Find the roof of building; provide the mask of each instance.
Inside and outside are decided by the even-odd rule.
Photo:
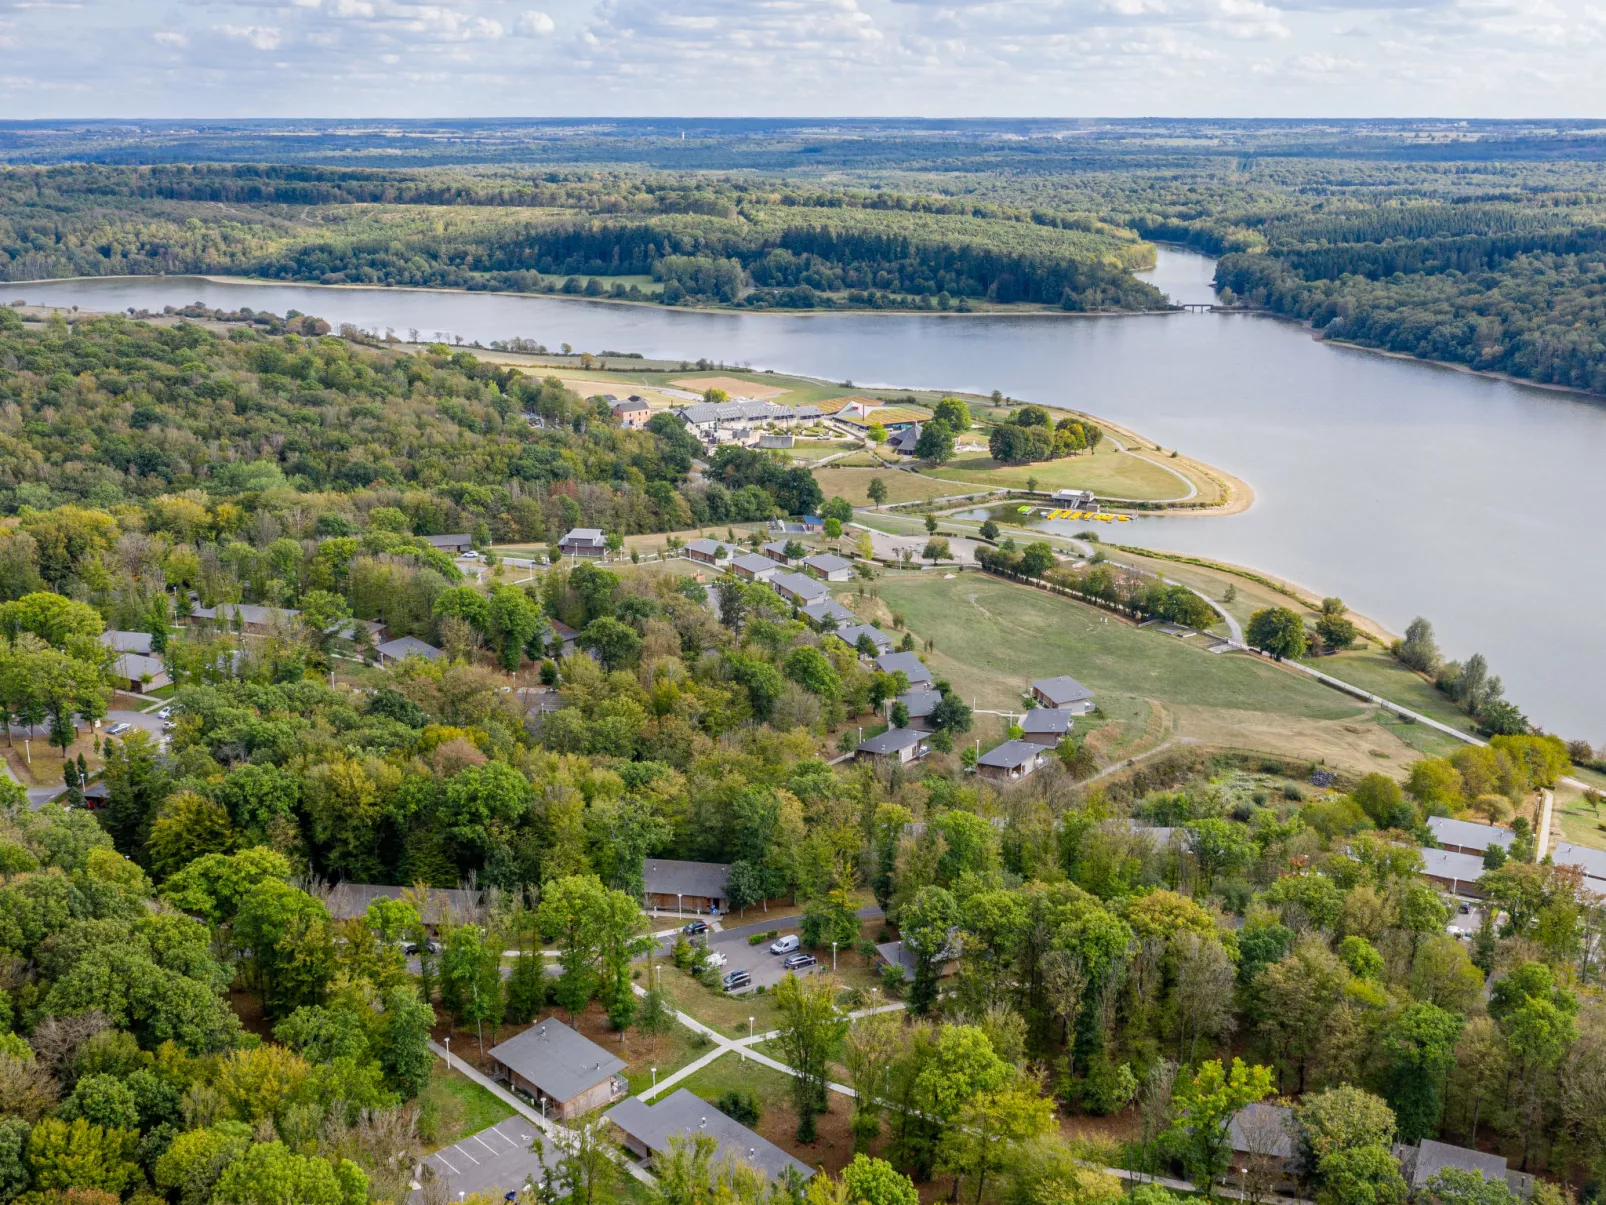
[[[853,562],[830,553],[823,553],[804,558],[803,565],[822,573],[830,573],[853,569]]]
[[[903,672],[910,684],[928,683],[933,680],[930,672],[913,652],[891,652],[882,654],[876,658],[876,666],[883,673]]]
[[[841,604],[827,597],[818,599],[800,608],[802,614],[816,625],[822,624],[827,616],[835,620],[839,626],[856,618],[853,613]]]
[[[100,635],[99,642],[105,646],[119,652],[149,655],[152,651],[152,635],[147,632],[116,630],[107,630]]]
[[[1093,692],[1068,675],[1061,675],[1056,677],[1032,681],[1032,687],[1056,705],[1086,700],[1093,698]]]
[[[797,419],[812,419],[821,417],[822,411],[817,405],[804,405],[796,407],[794,412]]]
[[[638,396],[633,396],[625,401],[617,401],[612,406],[613,413],[636,412],[649,410],[647,403]]]
[[[1075,719],[1069,713],[1051,708],[1034,708],[1026,712],[1021,723],[1022,731],[1028,734],[1055,734],[1062,735],[1071,731]]]
[[[884,732],[867,739],[856,748],[858,752],[880,755],[890,755],[917,744],[927,738],[925,733],[907,728],[890,728]]]
[[[721,403],[699,403],[687,406],[675,412],[686,422],[697,425],[726,422],[757,422],[795,417],[792,408],[765,401],[749,400],[737,400]]]
[[[1453,845],[1482,850],[1494,845],[1508,850],[1516,836],[1511,830],[1490,825],[1444,817],[1428,817],[1427,825],[1435,840],[1441,845]]]
[[[562,539],[561,544],[577,543],[599,546],[605,545],[606,537],[600,529],[576,528],[568,532]]]
[[[472,540],[471,534],[466,533],[436,535],[424,537],[428,543],[437,548],[455,547],[470,544]]]
[[[557,619],[550,619],[549,624],[560,641],[567,642],[575,639],[578,635],[577,630]]]
[[[251,604],[219,603],[215,608],[195,607],[191,614],[196,617],[221,620],[231,622],[237,612],[242,624],[262,625],[272,622],[286,622],[302,613],[297,609],[277,608]]]
[[[721,549],[729,554],[729,547],[721,541],[707,538],[701,538],[687,544],[685,549],[689,552],[696,552],[716,557]]]
[[[898,696],[898,701],[904,705],[910,718],[923,718],[930,715],[943,698],[942,694],[934,689],[924,688],[915,688]]]
[[[1423,847],[1420,851],[1424,864],[1424,873],[1430,876],[1450,879],[1471,884],[1481,877],[1485,870],[1482,858],[1477,855]]]
[[[148,675],[153,679],[160,675],[166,675],[167,668],[162,659],[136,653],[123,653],[115,661],[114,670],[118,677],[132,681],[141,679]]]
[[[343,882],[332,888],[324,902],[331,918],[337,920],[351,919],[363,916],[371,903],[378,899],[401,900],[414,889],[404,887]],[[473,915],[479,900],[478,892],[462,889],[427,888],[420,918],[426,924],[438,924],[447,919],[462,921]]]
[[[1258,1102],[1246,1106],[1233,1115],[1229,1122],[1229,1133],[1234,1152],[1289,1159],[1294,1154],[1293,1111],[1287,1107]]]
[[[752,574],[773,573],[781,571],[779,564],[771,558],[753,553],[747,553],[733,559],[730,566],[733,569],[739,569]]]
[[[1420,1141],[1412,1177],[1412,1188],[1421,1188],[1440,1170],[1451,1169],[1480,1172],[1487,1181],[1504,1181],[1507,1170],[1507,1160],[1501,1156],[1427,1139]]]
[[[1577,845],[1566,842],[1559,842],[1552,852],[1552,862],[1558,866],[1575,866],[1581,869],[1587,877],[1595,879],[1606,879],[1606,851]]]
[[[558,1102],[569,1101],[625,1069],[625,1062],[554,1018],[548,1018],[492,1049],[490,1053],[493,1058]]]
[[[730,866],[725,864],[675,860],[648,859],[643,862],[643,882],[645,892],[652,894],[672,894],[721,898],[725,895]]]
[[[976,764],[993,768],[1014,769],[1024,766],[1036,758],[1044,755],[1044,747],[1022,740],[1010,740],[981,755]]]
[[[785,591],[811,601],[823,597],[828,593],[827,587],[820,581],[802,574],[788,572],[778,574],[770,580],[770,584],[779,590]]]
[[[892,643],[891,638],[872,625],[850,624],[839,624],[835,634],[850,646],[856,646],[861,636],[868,636],[878,650],[889,649]]]
[[[656,1153],[668,1150],[671,1138],[705,1132],[717,1142],[713,1163],[722,1163],[726,1158],[751,1166],[773,1181],[791,1167],[804,1181],[814,1174],[814,1170],[752,1131],[719,1111],[683,1087],[655,1104],[649,1105],[638,1096],[623,1101],[608,1112],[604,1117]]]
[[[377,651],[381,656],[394,659],[401,659],[409,656],[416,655],[432,661],[445,657],[443,651],[412,636],[404,636],[383,643],[377,646]]]
[[[1069,488],[1063,488],[1055,491],[1052,496],[1054,500],[1068,500],[1082,498],[1090,499],[1094,497],[1093,491]]]
[[[894,433],[888,438],[888,446],[894,450],[901,451],[913,452],[922,432],[919,422],[909,427]]]
[[[777,540],[766,543],[762,546],[763,550],[782,557],[787,557],[786,549],[789,541],[781,540]]]

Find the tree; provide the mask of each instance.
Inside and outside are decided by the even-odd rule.
[[[1330,597],[1322,601],[1321,612],[1316,624],[1316,629],[1325,646],[1331,649],[1340,650],[1350,647],[1358,637],[1358,630],[1355,624],[1346,617],[1346,609],[1341,599]]]
[[[1338,1151],[1324,1158],[1317,1168],[1321,1186],[1317,1194],[1318,1205],[1404,1205],[1409,1193],[1398,1163],[1387,1146],[1372,1144]]]
[[[827,699],[835,699],[841,693],[841,680],[831,662],[818,647],[801,644],[789,653],[783,665],[783,671],[787,677],[811,693]]]
[[[932,421],[942,422],[955,436],[969,429],[972,419],[968,406],[962,399],[951,397],[944,397],[933,407]]]
[[[940,466],[952,459],[955,448],[955,432],[944,422],[934,418],[922,426],[915,445],[915,456],[921,459]]]
[[[1285,607],[1274,607],[1253,613],[1246,631],[1246,640],[1252,646],[1268,653],[1278,660],[1299,658],[1305,655],[1308,645],[1303,621],[1298,614]]]
[[[1229,1070],[1218,1060],[1205,1061],[1194,1074],[1182,1073],[1177,1076],[1173,1098],[1176,1113],[1168,1136],[1180,1153],[1191,1180],[1212,1196],[1216,1180],[1225,1172],[1232,1152],[1228,1121],[1241,1109],[1264,1098],[1272,1089],[1272,1070],[1266,1066],[1248,1066],[1235,1057]]]
[[[27,1188],[29,1181],[29,1172],[26,1160],[26,1153],[31,1127],[27,1121],[17,1116],[0,1117],[0,1201],[12,1201]]]
[[[848,1032],[844,1048],[844,1063],[855,1091],[854,1112],[851,1124],[856,1150],[862,1150],[878,1136],[881,1128],[882,1100],[888,1090],[890,1072],[901,1043],[902,1020],[895,1014],[877,1013],[859,1018]]]
[[[1389,1147],[1396,1134],[1395,1114],[1382,1099],[1351,1085],[1343,1085],[1306,1098],[1296,1110],[1301,1142],[1309,1163],[1316,1166],[1333,1154],[1368,1146]]]
[[[1431,1003],[1418,1001],[1406,1007],[1383,1032],[1381,1046],[1388,1064],[1385,1094],[1396,1115],[1400,1140],[1409,1145],[1437,1133],[1443,1109],[1443,1088],[1455,1056],[1455,1050],[1463,1025],[1463,1018]]]
[[[943,695],[928,717],[928,721],[934,730],[958,733],[966,733],[971,731],[973,725],[972,710],[955,693],[950,692]]]
[[[982,523],[979,529],[979,534],[983,540],[990,541],[996,541],[1000,533],[1000,529],[995,521],[989,518]]]
[[[551,1177],[569,1205],[607,1205],[617,1199],[621,1173],[619,1149],[610,1132],[611,1126],[604,1118],[597,1117],[581,1121],[566,1132],[567,1141],[556,1144],[556,1163]],[[543,1140],[537,1135],[532,1141],[531,1150],[539,1154]]]
[[[294,1153],[280,1142],[254,1143],[219,1176],[212,1200],[215,1205],[366,1205],[369,1177],[350,1159],[332,1160]]]
[[[500,973],[501,955],[500,942],[495,942],[475,924],[452,926],[442,944],[439,974],[441,1004],[458,1024],[471,1023],[478,1029],[488,1022],[492,1026],[493,1039],[504,1013],[503,987]]]
[[[1023,574],[1029,577],[1039,577],[1055,565],[1055,558],[1051,547],[1045,542],[1034,542],[1026,546],[1021,555],[1020,567]]]
[[[942,958],[949,950],[952,929],[959,923],[958,906],[952,895],[943,887],[929,886],[921,889],[902,909],[899,918],[903,941],[915,958],[915,978],[910,990],[909,1007],[915,1013],[924,1014],[935,1000]]]
[[[545,620],[540,606],[521,589],[510,585],[502,585],[492,588],[487,609],[488,638],[496,647],[501,667],[511,673],[519,668],[525,647],[544,625]]]
[[[332,940],[327,910],[317,900],[277,879],[265,878],[250,890],[242,900],[230,934],[235,944],[250,955],[266,1011],[271,1016],[284,1016],[304,1004],[318,1004],[334,972]]]
[[[1444,1168],[1428,1180],[1426,1187],[1428,1198],[1438,1205],[1516,1205],[1518,1199],[1504,1179],[1486,1179],[1480,1171],[1452,1168]]]
[[[1407,667],[1424,674],[1435,674],[1440,666],[1441,658],[1431,625],[1425,618],[1418,616],[1407,626],[1405,638],[1393,647],[1394,655]]]
[[[947,1130],[939,1153],[938,1166],[954,1174],[956,1194],[961,1177],[973,1178],[976,1186],[976,1205],[981,1205],[988,1178],[1012,1165],[1022,1144],[1048,1133],[1053,1124],[1053,1102],[1030,1080],[1009,1085],[999,1090],[978,1092],[961,1108],[957,1124]]]
[[[577,644],[596,653],[604,668],[611,670],[632,664],[639,656],[642,645],[641,637],[632,629],[611,616],[602,616],[591,621],[578,635]]]
[[[71,1122],[47,1117],[34,1126],[28,1138],[27,1157],[34,1185],[40,1189],[92,1188],[120,1194],[140,1176],[139,1164],[134,1161],[138,1143],[138,1132],[133,1130],[105,1129],[80,1118]]]
[[[860,926],[855,898],[848,892],[837,888],[807,900],[801,931],[803,944],[815,949],[834,944],[842,948],[849,948],[858,939]]]
[[[822,974],[799,977],[788,973],[775,988],[775,999],[780,1022],[780,1042],[788,1063],[796,1073],[792,1080],[794,1108],[799,1117],[798,1142],[813,1142],[816,1134],[815,1115],[827,1110],[826,1082],[828,1062],[848,1029],[848,1020],[837,1011],[834,999],[837,985]]]
[[[866,487],[866,495],[872,503],[878,507],[884,504],[888,496],[887,488],[884,481],[879,477],[872,477]]]
[[[1402,801],[1400,785],[1389,776],[1375,772],[1365,776],[1349,794],[1378,828],[1389,828]]]
[[[952,554],[949,542],[946,538],[936,537],[929,540],[923,550],[922,556],[934,564],[940,560],[951,559]]]

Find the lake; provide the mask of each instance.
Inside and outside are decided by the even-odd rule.
[[[1218,558],[1261,569],[1334,596],[1398,632],[1418,613],[1432,620],[1445,654],[1459,659],[1480,651],[1533,721],[1569,738],[1606,742],[1606,693],[1593,677],[1606,670],[1606,561],[1587,541],[1606,500],[1606,406],[1599,401],[1325,344],[1299,326],[1264,316],[1226,313],[1107,317],[857,314],[784,315],[693,312],[536,297],[212,282],[193,277],[10,283],[6,297],[112,311],[200,301],[209,306],[314,313],[333,323],[484,341],[521,336],[587,350],[635,351],[653,357],[718,360],[865,384],[989,391],[1103,415],[1248,481],[1257,503],[1239,516],[1143,518],[1121,526],[1126,541]],[[1180,301],[1210,301],[1211,259],[1164,248],[1148,279]]]

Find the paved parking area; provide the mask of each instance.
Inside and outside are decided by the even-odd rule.
[[[459,1194],[480,1192],[496,1198],[522,1190],[527,1178],[533,1175],[541,1178],[555,1163],[550,1139],[542,1138],[546,1146],[544,1161],[528,1149],[538,1130],[526,1119],[516,1115],[427,1157],[422,1161],[440,1180],[447,1190],[447,1199],[456,1200]]]
[[[783,979],[787,972],[781,965],[785,956],[769,953],[769,942],[749,946],[745,930],[710,935],[709,947],[711,951],[726,954],[727,962],[720,969],[721,975],[736,969],[748,970],[752,980],[751,991],[761,987],[772,987]],[[781,922],[771,927],[779,929],[782,935],[798,932],[796,922]],[[820,969],[818,965],[795,973],[810,974]]]

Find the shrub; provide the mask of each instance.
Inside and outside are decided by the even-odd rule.
[[[716,1109],[733,1120],[745,1126],[751,1127],[757,1124],[760,1118],[760,1109],[754,1093],[731,1089],[719,1096],[713,1103]]]

